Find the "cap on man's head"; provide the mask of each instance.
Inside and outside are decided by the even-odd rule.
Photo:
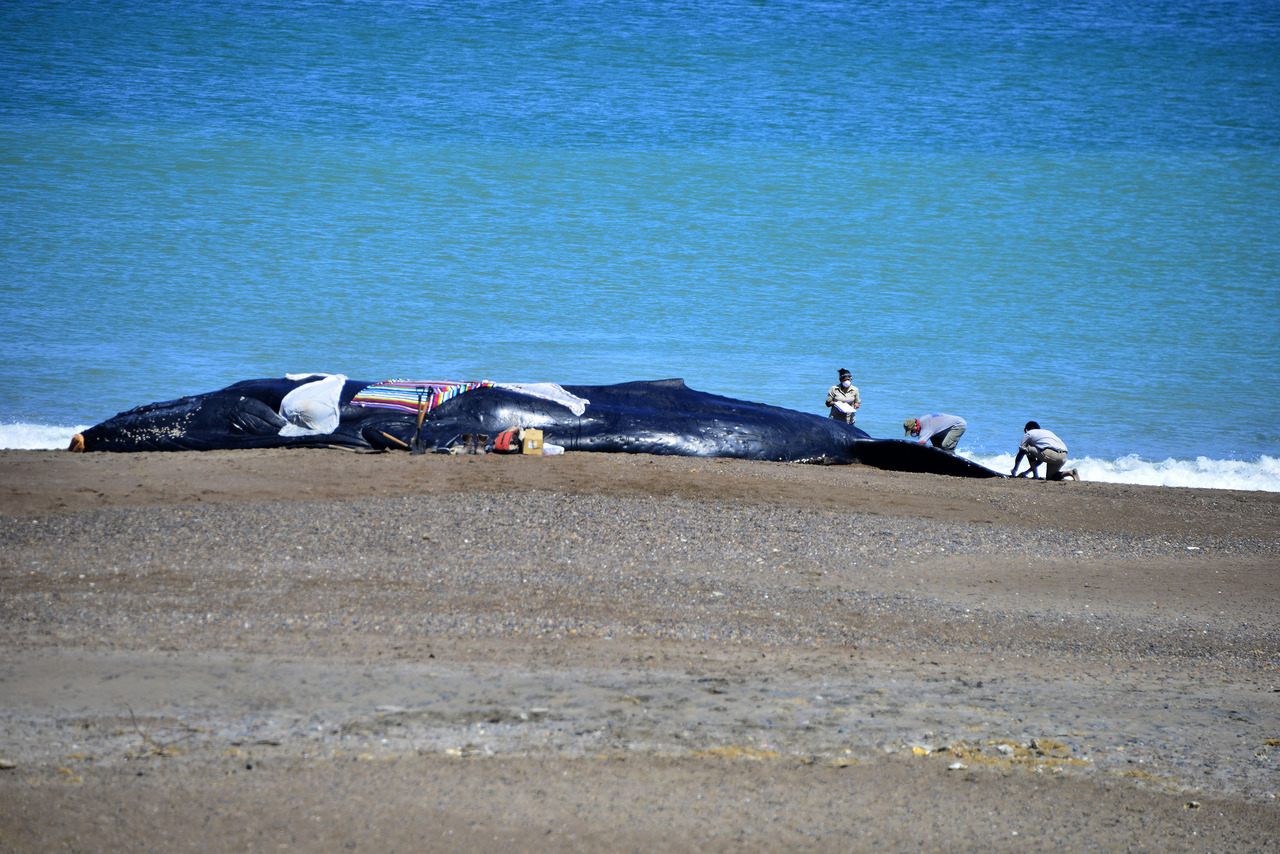
[[[847,368],[842,368],[838,370],[838,375],[843,378],[844,377],[851,377],[851,374]]]
[[[903,423],[905,433],[911,433],[918,429],[918,419],[914,418],[908,418]]]

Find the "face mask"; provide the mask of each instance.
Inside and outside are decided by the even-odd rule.
[[[841,381],[841,387],[848,389],[851,385],[851,381],[846,379],[846,380]]]

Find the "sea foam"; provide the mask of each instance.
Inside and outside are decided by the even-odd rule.
[[[75,434],[87,429],[89,425],[74,427],[59,427],[40,424],[24,423],[0,424],[0,449],[39,450],[66,449]]]
[[[1192,460],[1166,459],[1162,461],[1145,460],[1131,454],[1115,460],[1097,459],[1090,457],[1069,460],[1068,465],[1077,469],[1082,480],[1100,482],[1160,486],[1265,491],[1280,491],[1280,459],[1264,455],[1253,461],[1210,459],[1202,456]],[[1011,470],[1014,458],[1012,454],[987,455],[962,453],[961,455],[998,472],[1007,473]],[[1019,468],[1026,469],[1025,460]]]

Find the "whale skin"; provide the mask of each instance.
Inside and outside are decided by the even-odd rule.
[[[589,402],[580,416],[558,402],[497,386],[478,388],[455,396],[427,412],[419,430],[417,415],[399,410],[351,405],[351,399],[371,382],[345,380],[339,399],[340,423],[331,433],[283,437],[279,431],[287,423],[279,412],[284,395],[319,376],[244,380],[219,390],[143,405],[116,415],[76,436],[85,451],[129,452],[291,447],[337,447],[360,451],[404,450],[418,442],[428,449],[448,446],[465,433],[495,435],[513,427],[542,429],[545,441],[572,451],[718,457],[827,464],[858,463],[884,469],[968,477],[1002,477],[999,473],[935,447],[900,439],[875,439],[859,428],[824,416],[692,390],[680,379],[627,382],[609,385],[564,385],[564,390]]]

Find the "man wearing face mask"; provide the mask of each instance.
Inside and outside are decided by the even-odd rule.
[[[826,404],[830,409],[829,417],[852,425],[855,421],[856,411],[860,406],[860,397],[858,388],[852,385],[850,372],[842,367],[839,371],[839,383],[830,388],[826,397]]]

